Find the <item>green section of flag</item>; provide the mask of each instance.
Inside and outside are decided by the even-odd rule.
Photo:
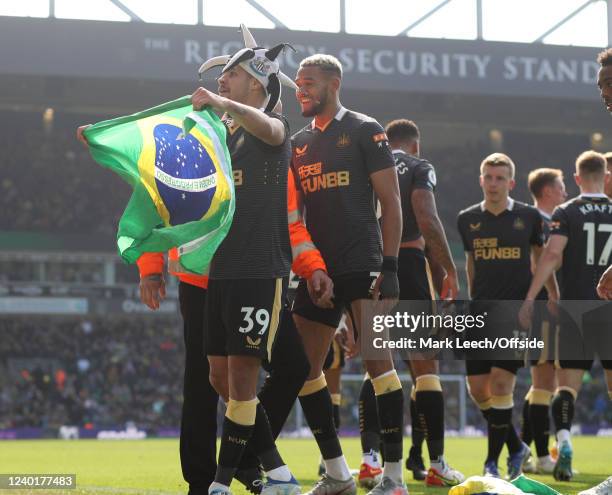
[[[126,262],[133,263],[145,252],[163,252],[174,247],[178,247],[180,264],[188,273],[205,273],[215,251],[229,230],[235,207],[235,198],[230,156],[226,144],[226,130],[219,118],[210,110],[193,112],[189,95],[135,114],[101,122],[86,129],[84,133],[93,157],[99,164],[112,170],[133,186],[133,192],[119,223],[117,243],[119,253]],[[190,221],[175,221],[185,217],[186,203],[181,203],[181,199],[195,201],[201,209]],[[161,128],[172,130],[163,144],[158,140]],[[194,170],[198,173],[209,168],[211,173],[203,180],[201,176],[193,176]],[[183,160],[182,168],[173,161]],[[171,164],[168,157],[173,152]]]

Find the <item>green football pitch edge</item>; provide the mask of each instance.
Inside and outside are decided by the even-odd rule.
[[[177,439],[151,439],[135,441],[115,440],[81,440],[77,441],[43,440],[28,441],[22,440],[0,442],[0,473],[77,474],[77,488],[73,490],[0,490],[4,493],[16,495],[30,493],[35,495],[88,494],[165,495],[186,493],[187,486],[182,478],[179,461]],[[534,478],[548,484],[563,494],[573,495],[600,482],[612,473],[612,438],[576,437],[573,442],[574,448],[574,468],[579,472],[572,482],[555,482],[550,475],[529,475]],[[281,453],[306,492],[315,483],[319,457],[315,442],[311,439],[283,439],[278,443]],[[451,438],[446,440],[446,457],[450,464],[468,476],[481,474],[487,441],[483,438]],[[360,448],[358,438],[342,439],[342,445],[350,467],[358,469],[360,461]],[[440,495],[448,493],[448,488],[430,488],[412,479],[409,473],[405,472],[409,490],[412,495],[428,494]],[[240,484],[232,484],[232,490],[237,495],[247,495]],[[505,466],[505,451],[499,464],[503,474]],[[410,445],[407,440],[405,446],[406,453]]]

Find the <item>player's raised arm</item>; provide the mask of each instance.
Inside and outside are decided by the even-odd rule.
[[[288,138],[288,124],[279,116],[272,113],[280,100],[282,84],[296,89],[295,83],[281,72],[277,58],[287,45],[283,43],[269,49],[254,46],[254,41],[249,33],[247,46],[231,56],[213,57],[202,64],[199,71],[200,75],[216,66],[222,66],[221,75],[217,78],[218,86],[218,95],[200,87],[192,95],[193,108],[198,111],[207,105],[218,111],[226,113],[232,120],[231,127],[242,127],[251,135],[269,145],[279,146]],[[242,26],[243,34],[247,27]]]
[[[192,101],[194,110],[202,110],[206,105],[220,112],[226,113],[232,117],[234,124],[242,126],[246,131],[267,144],[274,146],[282,144],[286,137],[287,132],[283,121],[277,118],[269,116],[261,110],[252,106],[231,100],[220,95],[229,92],[221,88],[219,96],[202,87],[198,87],[192,96]],[[224,74],[219,80],[220,88],[222,87],[224,78],[238,77],[239,68],[235,68]],[[258,84],[254,79],[252,84]]]
[[[258,109],[253,108],[234,101],[229,101],[225,110],[234,120],[238,124],[243,126],[250,133],[261,140],[270,145],[275,146],[282,144],[285,139],[287,134],[287,130],[282,120],[270,116]]]

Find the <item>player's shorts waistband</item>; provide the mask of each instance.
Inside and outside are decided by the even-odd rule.
[[[422,250],[423,249],[425,245],[424,237],[420,236],[412,239],[402,239],[400,242],[400,247],[415,247],[420,248],[420,246],[423,246]]]
[[[414,247],[401,247],[400,245],[399,256],[406,255],[418,255],[424,257],[425,255],[424,251],[422,249]]]

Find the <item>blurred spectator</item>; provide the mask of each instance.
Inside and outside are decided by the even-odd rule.
[[[145,317],[112,316],[103,318],[60,318],[28,317],[0,318],[0,428],[27,427],[58,428],[62,425],[123,428],[130,420],[139,428],[179,427],[180,421],[180,406],[182,398],[182,369],[183,351],[182,331],[177,319],[170,317],[149,318]],[[612,424],[612,409],[607,406],[606,388],[601,367],[597,366],[586,378],[576,405],[576,423],[601,427]],[[357,432],[357,402],[361,380],[343,383],[343,428]],[[463,382],[445,382],[447,428],[459,428],[459,388],[464,388]],[[522,400],[530,384],[529,372],[523,368],[517,378],[515,421],[519,422]],[[464,375],[464,365],[461,361],[441,361],[441,373]],[[471,401],[467,400],[467,424],[483,427],[481,415]],[[361,374],[362,370],[360,359],[347,360],[345,373]],[[406,373],[405,363],[398,363],[398,371]],[[291,421],[287,426],[290,431],[295,423]]]
[[[3,111],[0,115],[4,123],[0,135],[0,148],[3,152],[2,175],[0,182],[0,224],[3,230],[26,231],[41,231],[59,233],[99,234],[114,237],[118,220],[129,198],[131,188],[116,175],[94,163],[88,152],[75,138],[76,121],[101,120],[82,116],[73,116],[74,121],[59,115],[52,131],[45,132],[39,114]]]
[[[182,399],[182,373],[183,347],[181,329],[174,318],[112,318],[85,320],[72,319],[22,318],[0,319],[0,375],[4,376],[0,398],[0,428],[28,426],[45,427],[58,427],[63,424],[82,426],[91,422],[95,427],[122,426],[128,421],[134,421],[140,428],[177,427],[180,421],[180,409],[178,405]],[[22,368],[23,363],[31,363],[31,369]]]
[[[85,122],[101,121],[101,116],[65,114],[56,111],[52,130],[44,131],[40,113],[0,111],[3,127],[0,136],[0,147],[3,151],[3,173],[0,182],[0,223],[2,230],[40,231],[57,233],[99,235],[114,238],[118,221],[130,195],[130,187],[114,173],[96,164],[87,149],[75,140],[76,126]],[[487,137],[452,146],[441,145],[435,133],[423,136],[421,155],[433,163],[437,171],[437,204],[441,218],[450,239],[456,242],[460,241],[455,227],[457,213],[465,207],[481,200],[482,196],[478,183],[478,171],[481,160],[497,147]],[[503,131],[503,145],[501,151],[510,155],[517,166],[517,186],[512,196],[522,201],[531,201],[526,185],[527,174],[532,169],[545,166],[564,169],[569,195],[578,192],[570,183],[576,156],[590,147],[589,136],[511,131]],[[95,280],[81,280],[83,275],[76,273],[72,276],[75,282],[98,282],[101,275],[92,271],[90,276]]]

